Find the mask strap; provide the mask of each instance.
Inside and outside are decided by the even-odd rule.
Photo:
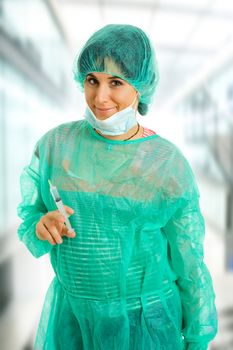
[[[140,93],[137,91],[133,101],[131,105],[132,106],[134,104],[137,97],[138,96],[140,96]]]
[[[139,94],[138,90],[133,101],[131,104],[131,106],[134,110],[133,106],[137,98],[137,96],[140,96],[140,92]],[[137,111],[136,107],[135,110],[135,116],[136,118]]]

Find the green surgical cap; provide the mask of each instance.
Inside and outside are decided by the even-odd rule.
[[[156,60],[155,53],[151,43],[148,37],[143,30],[135,26],[118,24],[109,24],[94,33],[88,40],[75,60],[73,71],[75,80],[83,92],[84,86],[84,82],[88,74],[92,72],[101,72],[116,76],[126,81],[134,87],[140,94],[138,110],[141,115],[145,115],[151,102],[157,86],[159,78],[158,67]]]

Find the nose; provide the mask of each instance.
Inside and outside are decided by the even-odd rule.
[[[99,85],[96,91],[95,100],[95,102],[97,106],[100,105],[100,106],[109,101],[109,90],[107,86],[103,85]]]

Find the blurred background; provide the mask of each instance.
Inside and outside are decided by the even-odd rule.
[[[53,275],[47,256],[35,260],[17,238],[17,227],[20,222],[15,209],[20,201],[19,177],[23,168],[29,161],[36,141],[49,129],[61,123],[82,119],[85,106],[84,97],[79,91],[72,79],[72,65],[76,55],[90,35],[96,30],[109,23],[126,23],[138,26],[147,32],[155,47],[160,73],[160,82],[153,105],[148,116],[140,117],[140,122],[176,144],[188,159],[195,173],[201,195],[201,207],[206,223],[205,260],[213,279],[219,316],[219,333],[208,349],[215,350],[233,350],[233,4],[232,0],[26,0],[0,0],[0,224],[0,350],[31,350],[45,294]]]

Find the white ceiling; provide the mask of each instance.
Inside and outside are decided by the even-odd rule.
[[[162,0],[158,1],[152,0],[51,0],[56,9],[68,37],[73,55],[77,52],[93,32],[103,26],[110,23],[126,23],[135,25],[140,27],[148,33],[155,47],[160,71],[160,82],[156,98],[157,107],[162,107],[180,89],[197,75],[203,68],[208,66],[216,55],[233,45],[233,0]]]

